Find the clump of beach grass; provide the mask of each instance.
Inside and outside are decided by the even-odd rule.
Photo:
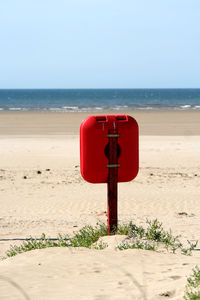
[[[120,250],[130,249],[139,248],[137,249],[151,250],[155,251],[160,249],[164,247],[168,251],[175,253],[178,248],[182,252],[180,253],[187,255],[191,255],[192,251],[197,246],[197,242],[193,244],[188,240],[189,247],[185,249],[180,241],[178,236],[173,236],[172,231],[165,231],[163,227],[161,222],[156,219],[152,221],[147,219],[146,224],[147,222],[147,228],[145,229],[141,226],[134,225],[131,221],[129,224],[119,226],[118,230],[119,234],[124,234],[128,236],[128,238],[116,247]]]
[[[156,219],[152,221],[148,220],[146,221],[147,225],[146,229],[141,226],[137,226],[132,221],[127,224],[123,224],[119,225],[117,230],[116,230],[115,234],[120,235],[125,235],[128,237],[126,239],[116,246],[116,249],[122,250],[131,249],[140,249],[156,251],[164,247],[167,251],[171,250],[171,252],[175,253],[177,249],[180,249],[182,254],[191,255],[192,250],[194,249],[197,244],[192,244],[189,242],[189,248],[184,248],[182,244],[179,240],[178,236],[173,237],[171,230],[167,231],[164,230],[161,223]],[[10,250],[7,251],[7,256],[10,257],[17,255],[19,253],[30,251],[35,249],[39,249],[51,247],[83,247],[96,249],[100,250],[104,249],[108,246],[105,242],[97,243],[99,238],[107,235],[107,225],[102,223],[98,223],[94,226],[85,226],[77,232],[75,232],[73,237],[59,235],[57,239],[47,238],[45,234],[42,234],[41,238],[37,239],[32,238],[32,237],[23,242],[21,246],[11,246]]]
[[[196,267],[191,271],[193,271],[192,275],[187,279],[187,284],[185,290],[184,299],[187,300],[199,300],[200,298],[200,270],[198,266],[194,266]]]
[[[69,239],[66,237],[62,237],[60,234],[57,239],[46,238],[46,235],[43,233],[39,239],[33,238],[31,237],[25,240],[20,246],[15,246],[17,245],[11,246],[11,247],[6,253],[8,257],[11,257],[16,255],[22,253],[33,250],[38,249],[40,249],[52,247],[68,247],[69,245]]]
[[[97,223],[95,227],[90,226],[85,226],[78,232],[73,236],[75,237],[70,238],[71,247],[83,247],[90,248],[92,244],[96,242],[100,237],[108,235],[107,234],[107,229],[106,225],[101,223]]]
[[[101,236],[105,236],[107,233],[107,228],[105,224],[98,224],[94,227],[90,226],[91,225],[85,226],[72,237],[59,235],[57,239],[55,239],[47,238],[45,234],[43,233],[41,237],[42,238],[36,239],[32,238],[32,237],[23,242],[22,245],[18,246],[11,246],[11,247],[6,253],[8,257],[11,257],[17,255],[17,254],[29,251],[36,249],[40,249],[52,247],[83,247],[90,248],[92,244],[96,242]],[[100,248],[98,249],[102,248],[104,247],[98,247]]]

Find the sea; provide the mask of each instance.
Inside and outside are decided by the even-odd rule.
[[[200,110],[200,89],[0,89],[0,111],[40,111],[63,112],[83,112],[96,111],[98,112],[108,110],[112,111],[129,110],[192,110]]]

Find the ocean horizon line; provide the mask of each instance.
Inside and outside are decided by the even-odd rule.
[[[128,110],[200,110],[200,89],[121,89],[109,89],[0,89],[0,110],[12,111],[17,110],[25,111],[26,110],[71,111],[83,111]]]
[[[146,87],[142,88],[116,88],[112,87],[106,88],[48,88],[42,87],[44,88],[33,87],[35,88],[0,88],[0,92],[2,90],[6,91],[4,90],[200,90],[200,87],[180,87],[176,87],[170,88],[172,87],[150,88]]]

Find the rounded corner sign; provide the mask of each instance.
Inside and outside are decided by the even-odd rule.
[[[117,138],[118,182],[127,182],[133,180],[137,175],[139,167],[139,132],[138,125],[135,119],[128,115],[105,115],[99,116],[91,116],[87,118],[81,123],[80,130],[80,168],[82,177],[87,181],[91,183],[107,183],[108,179],[109,149],[109,137],[116,136]]]

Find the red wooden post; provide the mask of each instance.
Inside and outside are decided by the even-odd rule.
[[[108,229],[107,233],[110,234],[114,233],[117,229],[118,218],[117,215],[117,192],[118,172],[118,166],[119,168],[117,153],[117,147],[119,134],[115,132],[110,132],[107,136],[109,139],[109,164],[106,166],[109,168],[108,183],[108,201],[107,222]]]

